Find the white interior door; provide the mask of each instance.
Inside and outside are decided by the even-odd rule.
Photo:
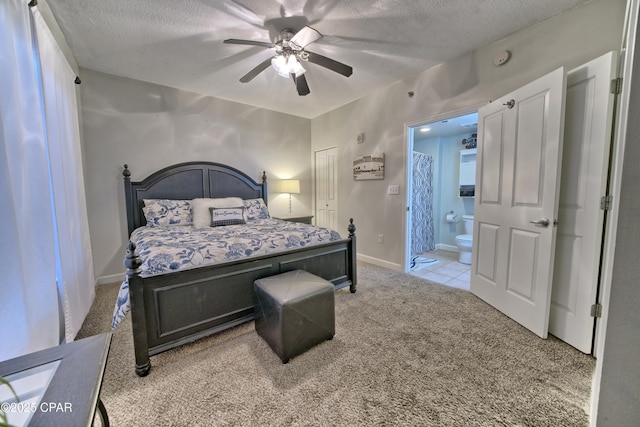
[[[315,204],[316,208],[315,219],[315,224],[319,226],[326,227],[337,231],[337,148],[331,148],[315,152],[315,167],[316,197]]]
[[[614,97],[610,90],[610,83],[615,73],[617,55],[611,52],[568,73],[561,181],[556,250],[549,328],[550,333],[586,353],[591,353],[595,318],[591,316],[591,305],[596,303],[604,213],[600,206],[601,198],[606,194],[606,181],[609,156]]]
[[[566,79],[565,70],[561,68],[495,101],[479,110],[475,208],[474,213],[475,219],[472,251],[471,292],[543,338],[547,338],[555,245],[557,209],[559,190],[559,175],[563,132]]]

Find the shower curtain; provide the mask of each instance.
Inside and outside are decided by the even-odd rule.
[[[421,254],[435,249],[433,213],[433,157],[423,153],[413,152],[413,159],[412,207],[412,226],[411,249],[413,255]]]

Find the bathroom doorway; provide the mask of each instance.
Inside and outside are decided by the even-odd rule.
[[[408,125],[407,140],[407,166],[408,174],[407,202],[408,209],[407,224],[406,271],[442,284],[449,284],[456,287],[468,288],[470,266],[458,263],[458,249],[456,245],[456,236],[463,234],[462,215],[473,215],[474,197],[460,196],[460,152],[473,146],[477,132],[477,111],[464,111]]]
[[[587,354],[597,354],[601,324],[595,320],[603,306],[599,289],[602,270],[610,267],[606,265],[607,254],[602,244],[607,237],[603,233],[608,209],[608,170],[611,148],[615,94],[611,93],[611,84],[617,65],[617,54],[610,52],[558,77],[559,71],[555,71],[556,84],[566,78],[566,89],[562,89],[564,111],[562,127],[563,136],[557,212],[553,212],[553,229],[556,235],[546,286],[550,289],[547,310],[540,309],[541,320],[548,322],[548,332]],[[483,274],[495,265],[494,260],[518,260],[516,256],[506,255],[507,243],[501,248],[493,248],[488,245],[499,240],[490,238],[497,233],[499,222],[492,218],[482,218],[482,204],[462,201],[460,209],[466,212],[473,206],[475,217],[475,235],[485,233],[485,240],[474,241],[474,260],[471,291],[479,297],[478,282],[485,280]],[[492,137],[494,141],[502,141],[499,130],[510,129],[517,134],[517,126],[506,127],[504,117],[492,113],[488,106],[503,107],[501,111],[511,110],[510,100],[519,99],[526,101],[531,94],[538,101],[542,92],[538,86],[545,76],[483,107],[485,120],[480,131]],[[434,223],[437,241],[444,247],[443,231],[449,225],[444,218],[450,209],[444,199],[451,196],[451,191],[447,194],[446,185],[455,179],[456,165],[450,165],[453,174],[447,172],[443,148],[439,145],[440,151],[437,156],[434,177],[440,177],[440,185],[434,183]],[[497,187],[500,191],[481,198],[490,206],[502,194],[516,194],[511,184],[502,186],[504,174],[499,174],[499,167],[484,161],[501,159],[505,152],[495,143],[493,154],[485,144],[477,161],[478,175],[483,177],[482,188],[489,192]],[[540,117],[537,109],[515,108],[510,118],[511,123],[530,124]],[[425,124],[418,123],[407,126],[407,153],[411,153],[419,143],[415,136]],[[494,306],[500,303],[514,317],[525,311],[512,308],[501,295],[484,299]],[[551,223],[546,217],[552,218],[548,213],[539,222],[537,214],[531,218],[523,215],[525,223],[547,228]],[[521,226],[514,235],[519,239],[531,237],[534,233]],[[509,287],[502,282],[498,287],[488,282],[484,289],[499,290],[504,294]],[[522,240],[517,240],[519,246],[513,252],[525,259],[534,259],[534,256],[523,256]],[[407,188],[412,184],[411,162],[407,162]],[[533,283],[534,273],[522,274],[524,283]],[[515,276],[523,270],[523,263],[514,262],[519,271],[508,279],[520,280]],[[506,218],[517,217],[496,209],[489,213],[502,215]],[[453,119],[428,120],[429,125],[445,122],[450,123]],[[523,139],[517,139],[524,144],[519,153],[529,153],[522,148],[532,148]],[[537,165],[534,173],[542,178],[544,168]],[[516,205],[509,199],[504,197],[506,209]],[[411,219],[408,214],[405,220],[407,230],[411,229]],[[411,255],[407,246],[406,259],[408,268]],[[504,263],[498,277],[506,277],[503,273],[507,268]],[[532,156],[520,160],[530,166]],[[521,186],[527,189],[529,181],[523,179]],[[407,199],[408,213],[411,208],[411,199]],[[524,168],[517,172],[523,173],[534,169]],[[538,120],[538,125],[545,126],[544,120]],[[530,131],[527,135],[544,135]],[[519,152],[513,148],[508,155]],[[537,247],[537,240],[529,247]],[[539,335],[546,335],[547,331],[543,330]],[[408,232],[404,239],[411,239]],[[479,257],[484,264],[478,265]],[[477,190],[478,200],[482,196]],[[454,215],[459,213],[453,207]],[[423,132],[431,135],[431,130]],[[512,158],[509,165],[515,164]]]

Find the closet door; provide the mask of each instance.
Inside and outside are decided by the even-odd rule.
[[[563,156],[556,249],[549,328],[550,333],[585,353],[591,353],[595,318],[591,314],[591,307],[596,301],[599,273],[604,216],[604,212],[601,208],[601,198],[606,195],[606,184],[612,126],[614,95],[610,90],[610,83],[614,75],[618,56],[611,52],[569,72],[568,72]]]
[[[337,223],[337,148],[331,148],[315,152],[315,181],[316,185],[315,194],[315,204],[316,208],[315,217],[315,224],[319,226],[330,228],[334,230],[338,230]]]

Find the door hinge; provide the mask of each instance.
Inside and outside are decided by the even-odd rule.
[[[622,83],[622,78],[620,77],[615,79],[611,80],[611,85],[610,92],[613,94],[619,94],[621,93]]]
[[[596,304],[591,305],[591,317],[600,318],[602,315],[602,305],[598,303]]]
[[[609,195],[605,196],[602,196],[601,199],[600,208],[603,210],[611,210],[612,208],[613,200],[613,196]]]

